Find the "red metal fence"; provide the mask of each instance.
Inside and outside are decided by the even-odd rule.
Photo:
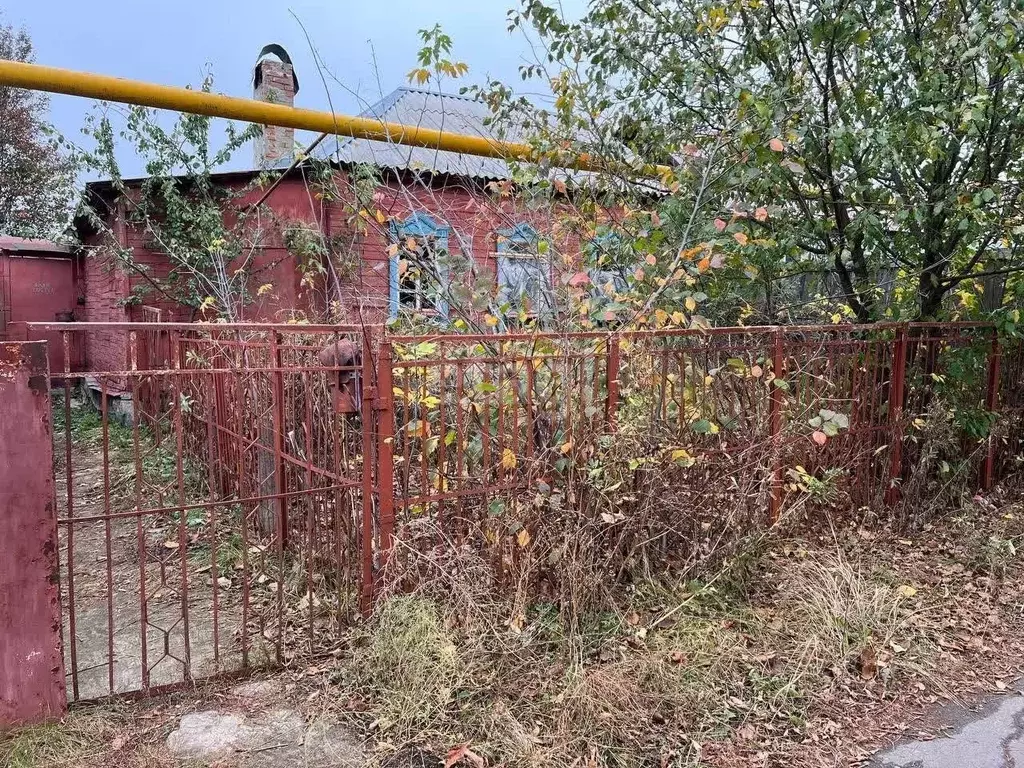
[[[557,594],[561,577],[550,562],[562,557],[566,537],[590,536],[601,547],[621,550],[595,563],[622,573],[642,559],[661,568],[686,562],[710,531],[740,535],[766,528],[783,514],[894,507],[905,520],[915,514],[911,504],[899,505],[901,493],[908,492],[918,506],[954,482],[988,489],[997,476],[1013,468],[1019,455],[1020,343],[1001,345],[990,328],[979,324],[904,324],[863,327],[720,328],[704,331],[477,336],[393,337],[383,345],[379,361],[381,410],[394,414],[380,423],[381,540],[401,542],[399,576],[417,578],[409,554],[436,553],[418,561],[435,568],[439,551],[486,552],[495,580],[523,591],[527,600],[542,588]],[[553,528],[565,505],[594,523],[584,532]],[[614,491],[619,502],[599,497]]]
[[[342,365],[322,365],[316,356],[326,346],[346,337],[362,341],[357,331],[336,327],[201,326],[143,323],[101,327],[82,324],[56,325],[66,344],[88,346],[88,334],[115,329],[125,337],[129,363],[121,369],[55,372],[55,438],[59,445],[57,514],[61,540],[64,640],[71,699],[77,700],[139,690],[145,692],[270,662],[280,663],[333,642],[339,628],[357,609],[362,518],[370,466],[362,461],[360,432],[332,407],[331,385],[340,376],[362,371],[358,360]]]
[[[356,327],[154,324],[40,324],[36,330],[59,331],[66,348],[88,349],[89,333],[121,334],[128,353],[120,370],[54,372],[54,431],[65,663],[71,700],[162,688],[327,649],[360,611],[367,611],[384,578],[410,582],[420,570],[454,560],[480,563],[487,579],[514,587],[528,599],[561,590],[567,577],[554,565],[568,547],[591,542],[597,566],[623,574],[640,564],[665,569],[684,562],[709,536],[763,530],[785,514],[813,515],[820,508],[900,508],[901,492],[921,500],[958,477],[986,489],[1020,459],[1023,359],[1019,342],[1000,342],[989,327],[978,324],[755,328],[615,333],[395,336],[373,338]],[[573,541],[552,527],[569,517],[587,529]]]

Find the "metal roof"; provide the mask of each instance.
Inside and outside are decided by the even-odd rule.
[[[0,251],[12,253],[38,253],[54,255],[70,255],[74,252],[71,247],[43,239],[25,238],[9,236],[0,236]]]
[[[511,176],[507,162],[502,160],[372,140],[336,137],[319,145],[312,153],[320,159],[347,164],[367,164],[390,169],[434,172],[483,179],[507,179]],[[516,141],[516,136],[499,136],[484,122],[492,113],[482,101],[469,97],[406,87],[400,87],[359,115],[385,121],[492,138]]]

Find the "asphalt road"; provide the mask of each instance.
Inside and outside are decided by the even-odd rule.
[[[939,716],[940,723],[950,726],[942,736],[929,740],[903,742],[877,755],[870,765],[874,768],[1024,768],[1024,696],[1018,691],[986,700],[979,710],[952,705],[943,709]]]

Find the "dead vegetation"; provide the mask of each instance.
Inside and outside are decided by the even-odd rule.
[[[433,577],[385,599],[369,622],[352,630],[346,641],[322,661],[278,672],[287,702],[313,717],[343,722],[363,731],[372,764],[384,766],[494,765],[517,766],[842,766],[854,764],[907,726],[934,702],[1008,689],[1024,653],[1024,580],[1018,553],[1024,534],[1018,488],[1006,487],[906,534],[849,522],[814,537],[778,528],[683,578],[641,579],[619,591],[616,602],[574,616],[556,602],[540,601],[523,609],[514,591],[494,589],[490,565],[466,549],[433,555]],[[61,724],[25,729],[0,742],[0,764],[20,768],[51,766],[172,766],[162,742],[184,712],[224,705],[224,695],[211,688],[141,703],[77,708]]]
[[[620,766],[847,765],[901,727],[914,707],[963,694],[1006,689],[1021,642],[1013,636],[1021,627],[1020,564],[1015,552],[1024,532],[1017,504],[1002,505],[998,493],[933,522],[916,534],[897,534],[846,523],[814,539],[779,527],[695,568],[682,581],[667,574],[630,584],[612,603],[575,612],[566,604],[536,602],[523,613],[515,590],[495,590],[480,578],[491,571],[465,550],[431,562],[432,579],[421,579],[414,590],[385,599],[336,675],[343,689],[357,688],[382,764],[415,750],[442,762],[451,749],[467,743],[486,764]]]

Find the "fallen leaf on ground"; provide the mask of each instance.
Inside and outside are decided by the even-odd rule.
[[[466,742],[451,749],[447,754],[444,764],[444,768],[450,768],[464,759],[477,768],[483,768],[485,763],[482,757],[473,752],[470,748],[470,743]]]

